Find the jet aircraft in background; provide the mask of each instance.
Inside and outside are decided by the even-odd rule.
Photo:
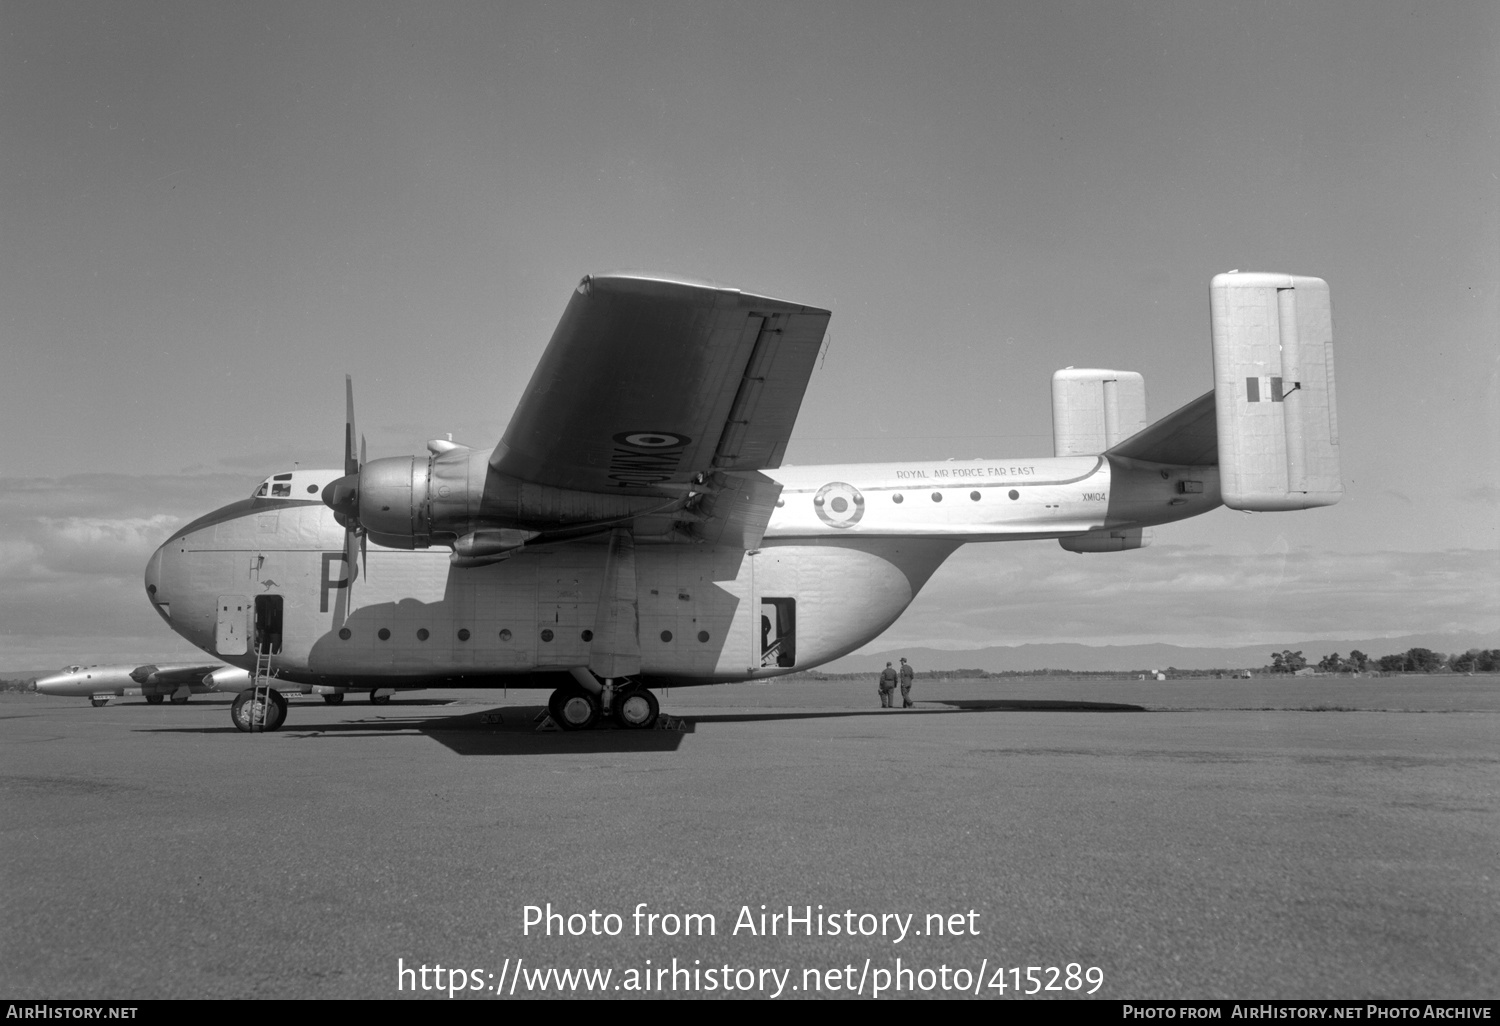
[[[104,706],[113,697],[142,694],[148,703],[159,704],[168,699],[175,704],[186,703],[192,694],[203,694],[215,689],[203,681],[212,672],[226,668],[217,663],[199,664],[88,666],[75,665],[64,667],[60,672],[37,679],[36,690],[47,695],[91,698],[94,707]]]
[[[151,704],[160,704],[169,699],[174,704],[186,703],[191,695],[215,692],[239,693],[251,685],[249,671],[237,667],[214,664],[128,665],[72,665],[36,681],[36,691],[46,695],[89,698],[95,707],[105,706],[113,697],[141,695]],[[324,686],[316,689],[327,703],[340,704],[349,688]],[[365,688],[370,694],[370,701],[375,704],[387,702],[394,688]]]
[[[174,631],[249,675],[231,710],[239,729],[276,729],[286,718],[285,692],[406,686],[549,687],[551,716],[565,729],[583,729],[608,716],[625,728],[648,728],[659,715],[653,688],[757,679],[818,666],[867,644],[894,622],[940,565],[966,542],[1051,539],[1075,554],[1145,548],[1153,527],[1226,506],[1258,512],[1332,505],[1342,493],[1334,396],[1331,313],[1327,284],[1315,277],[1229,272],[1209,286],[1214,389],[1148,427],[1141,375],[1100,369],[1059,371],[1052,382],[1054,447],[1050,457],[784,467],[783,455],[830,317],[829,311],[681,280],[626,276],[585,277],[577,286],[500,442],[490,450],[434,440],[425,455],[365,460],[348,385],[343,469],[276,473],[253,494],[181,528],[152,556],[144,576],[149,600]]]

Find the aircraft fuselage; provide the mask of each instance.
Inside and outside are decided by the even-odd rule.
[[[760,547],[753,550],[691,542],[674,535],[635,538],[635,576],[642,682],[654,687],[748,680],[818,666],[866,644],[893,623],[943,561],[964,542],[1082,537],[1184,519],[1220,505],[1215,467],[1174,467],[1094,456],[788,467],[763,472],[783,489]],[[351,588],[345,560],[345,531],[317,495],[340,471],[297,471],[278,492],[232,504],[189,525],[164,544],[151,559],[145,579],[152,602],[175,631],[224,662],[250,669],[257,645],[273,650],[272,668],[284,682],[361,687],[426,684],[553,687],[573,669],[587,665],[605,572],[607,538],[528,546],[506,560],[472,568],[453,567],[446,548],[402,550],[371,546]]]

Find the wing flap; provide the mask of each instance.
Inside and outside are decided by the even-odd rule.
[[[737,546],[748,550],[759,547],[782,490],[780,484],[757,472],[716,475],[713,483],[719,487],[701,502],[698,511],[704,519],[692,525],[691,532],[694,537],[709,544]]]

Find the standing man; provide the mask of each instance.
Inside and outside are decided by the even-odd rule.
[[[898,677],[890,662],[887,663],[879,678],[879,693],[882,708],[892,708],[895,689],[897,685]]]
[[[900,657],[899,682],[903,702],[903,708],[915,707],[910,698],[910,693],[913,683],[914,673],[913,669],[908,663],[905,657]]]

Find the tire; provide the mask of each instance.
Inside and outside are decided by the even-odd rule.
[[[392,695],[378,693],[379,689],[372,689],[369,696],[369,704],[380,705],[389,703]]]
[[[159,694],[145,695],[146,701],[150,704],[157,705],[162,704],[166,696]]]
[[[174,695],[170,698],[171,704],[186,704],[189,700],[188,696],[183,696],[179,697]]]
[[[655,725],[659,715],[659,703],[653,693],[645,687],[635,687],[616,697],[615,702],[614,715],[620,726],[629,729],[648,729]]]
[[[600,716],[600,707],[598,699],[580,689],[570,689],[560,692],[560,699],[554,703],[549,702],[549,709],[553,714],[553,719],[562,730],[576,731],[589,729],[596,724]]]
[[[339,704],[344,701],[344,693],[335,693],[333,694],[324,694],[322,697],[325,703],[333,705]]]
[[[263,727],[260,721],[262,715],[255,700],[256,689],[248,688],[237,695],[231,708],[231,717],[236,728],[242,732],[275,731],[284,724],[287,713],[287,701],[276,689],[269,689],[269,702],[265,705]]]
[[[108,704],[108,699],[91,698],[91,705],[96,708],[102,707]]]

